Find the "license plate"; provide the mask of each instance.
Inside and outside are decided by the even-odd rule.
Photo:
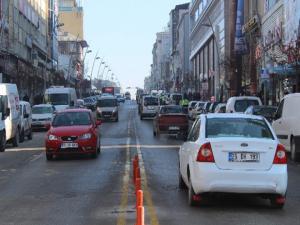
[[[260,154],[259,153],[249,152],[229,152],[228,159],[229,162],[259,162],[260,158]]]
[[[71,148],[78,148],[78,143],[62,143],[61,147],[62,149]]]
[[[170,125],[169,130],[179,130],[181,129],[177,126],[171,126]]]

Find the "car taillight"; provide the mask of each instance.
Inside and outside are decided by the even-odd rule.
[[[209,142],[204,144],[200,147],[200,148],[198,152],[197,158],[197,162],[215,162],[212,150],[211,144]]]
[[[287,160],[285,147],[281,144],[278,144],[275,154],[273,162],[273,164],[287,164]]]

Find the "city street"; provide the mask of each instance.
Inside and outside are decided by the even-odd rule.
[[[212,198],[203,206],[192,208],[187,204],[187,190],[180,190],[178,186],[178,149],[182,142],[174,137],[165,136],[153,137],[152,120],[140,120],[135,101],[127,101],[119,108],[119,122],[103,122],[100,129],[101,135],[101,153],[97,159],[92,159],[88,157],[70,157],[47,161],[43,149],[45,132],[35,132],[32,141],[25,140],[18,148],[13,148],[9,143],[5,152],[0,154],[0,225],[35,225],[39,224],[48,225],[88,225],[98,224],[105,225],[135,225],[135,200],[134,187],[132,183],[132,160],[135,154],[140,154],[141,175],[143,184],[146,225],[170,225],[215,224],[248,225],[261,224],[265,225],[288,224],[299,224],[300,218],[299,210],[300,206],[300,164],[289,162],[289,184],[286,204],[283,210],[277,210],[270,207],[269,200],[254,197],[230,195]]]

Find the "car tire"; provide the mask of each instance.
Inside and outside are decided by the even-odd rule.
[[[46,152],[46,157],[47,161],[49,161],[53,160],[53,155],[51,154],[47,154]]]
[[[143,120],[143,117],[141,113],[140,118],[140,120]]]
[[[153,131],[153,136],[156,137],[157,135],[157,133],[154,129]]]
[[[0,142],[0,152],[4,152],[5,151],[6,143],[6,133],[4,129],[3,134],[2,136],[1,134],[1,138],[2,140]]]
[[[180,172],[180,166],[179,169],[178,175],[179,181],[178,186],[179,184],[179,189],[186,189],[187,187],[184,181]]]
[[[283,208],[285,204],[285,202],[278,202],[275,200],[279,197],[283,197],[279,195],[275,195],[277,196],[272,196],[270,199],[270,203],[272,208],[279,209],[283,209]]]
[[[98,149],[93,153],[92,152],[91,156],[94,160],[95,159],[98,157]]]
[[[295,151],[297,150],[297,147],[299,148],[300,146],[297,146],[296,145],[296,143],[294,137],[291,141],[291,146],[290,144],[291,148],[291,158],[294,162],[298,162],[299,160],[299,154],[300,156],[299,152]]]
[[[25,132],[23,128],[22,130],[19,137],[19,141],[20,143],[24,142],[25,136]]]
[[[101,143],[100,140],[98,142],[97,152],[99,154],[101,153]],[[100,138],[99,138],[100,139]]]
[[[19,138],[20,134],[19,133],[19,129],[17,129],[17,131],[15,135],[15,136],[12,141],[13,147],[18,147],[19,143]]]
[[[118,116],[115,120],[115,122],[118,122],[119,120]]]
[[[32,140],[33,139],[33,135],[32,128],[30,128],[30,131],[27,137],[29,139],[27,140]]]
[[[189,206],[193,206],[191,207],[197,206],[198,202],[194,199],[196,195],[193,189],[192,184],[190,179],[189,178],[188,191],[188,202]]]

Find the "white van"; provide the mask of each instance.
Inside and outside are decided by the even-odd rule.
[[[7,141],[11,141],[14,147],[17,147],[19,143],[20,125],[20,105],[18,90],[16,84],[2,83],[0,83],[0,96],[7,97],[8,108],[7,117],[5,120],[6,140]]]
[[[5,151],[6,141],[6,133],[5,124],[5,120],[9,115],[10,114],[8,106],[8,100],[7,96],[0,95],[0,152],[4,152]]]
[[[262,105],[262,103],[259,97],[251,96],[235,96],[237,97],[232,97],[228,99],[226,107],[226,113],[244,113],[249,106],[254,105]]]
[[[291,152],[291,158],[295,161],[300,160],[300,116],[299,111],[300,113],[300,93],[290,94],[285,96],[281,101],[276,113],[272,125],[280,142],[285,145],[286,149]]]
[[[144,117],[155,117],[157,112],[158,112],[159,106],[159,101],[158,97],[150,96],[144,96],[142,102],[141,109],[140,118],[142,121]]]
[[[61,86],[51,86],[50,88],[46,89],[44,98],[44,102],[47,104],[51,104],[55,106],[56,110],[63,110],[70,107],[73,107],[77,101],[77,96],[76,92],[74,88],[65,87]]]
[[[179,105],[181,100],[183,99],[183,95],[179,93],[173,93],[175,94],[171,94],[170,99],[170,103],[174,105]]]
[[[32,138],[32,112],[30,103],[25,101],[20,101],[20,139],[19,137],[20,142],[23,142],[26,136],[30,141]]]

